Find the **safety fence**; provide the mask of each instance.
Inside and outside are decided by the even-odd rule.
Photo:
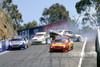
[[[10,40],[2,40],[4,41],[0,41],[0,53],[6,51],[8,49],[9,41]]]
[[[98,27],[97,31],[96,42],[96,46],[97,58],[97,67],[100,67],[100,27]]]
[[[59,22],[49,24],[42,26],[31,28],[20,30],[18,31],[18,35],[22,36],[26,36],[29,41],[35,34],[35,33],[40,32],[45,32],[49,33],[49,30],[60,30],[67,29],[68,25],[67,27],[67,20],[63,20],[61,21],[57,21]]]
[[[99,54],[100,52],[100,27],[98,27],[97,31],[96,42],[96,50]]]

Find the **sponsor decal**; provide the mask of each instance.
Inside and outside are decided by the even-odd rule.
[[[33,32],[36,33],[40,30],[38,29],[34,29]]]
[[[47,32],[48,34],[49,32],[49,30],[67,30],[67,20],[62,20],[64,21],[61,21],[54,23],[46,25],[43,26],[43,31]]]
[[[52,44],[52,46],[63,46],[65,44]]]

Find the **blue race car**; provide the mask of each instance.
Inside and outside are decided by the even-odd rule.
[[[15,36],[17,37],[12,37],[10,41],[8,46],[8,50],[11,50],[15,48],[24,48],[25,49],[29,47],[29,44],[27,39],[23,36]]]

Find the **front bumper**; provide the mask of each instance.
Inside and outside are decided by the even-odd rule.
[[[41,41],[37,41],[39,40],[35,41],[32,41],[32,44],[41,44],[43,42]]]
[[[65,51],[67,49],[62,46],[56,46],[51,48],[50,46],[50,52],[57,51]]]
[[[17,48],[24,48],[25,46],[26,45],[22,45],[16,44],[18,45],[10,45],[9,44],[8,49],[10,48],[10,49],[14,48],[12,49]]]

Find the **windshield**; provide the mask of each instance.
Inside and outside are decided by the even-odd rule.
[[[11,41],[24,41],[24,39],[11,39]]]
[[[44,35],[42,34],[37,34],[34,36],[39,36],[40,37]]]
[[[68,40],[64,38],[65,39],[55,39],[54,42],[68,42]]]
[[[67,34],[73,34],[69,31],[64,32]]]

